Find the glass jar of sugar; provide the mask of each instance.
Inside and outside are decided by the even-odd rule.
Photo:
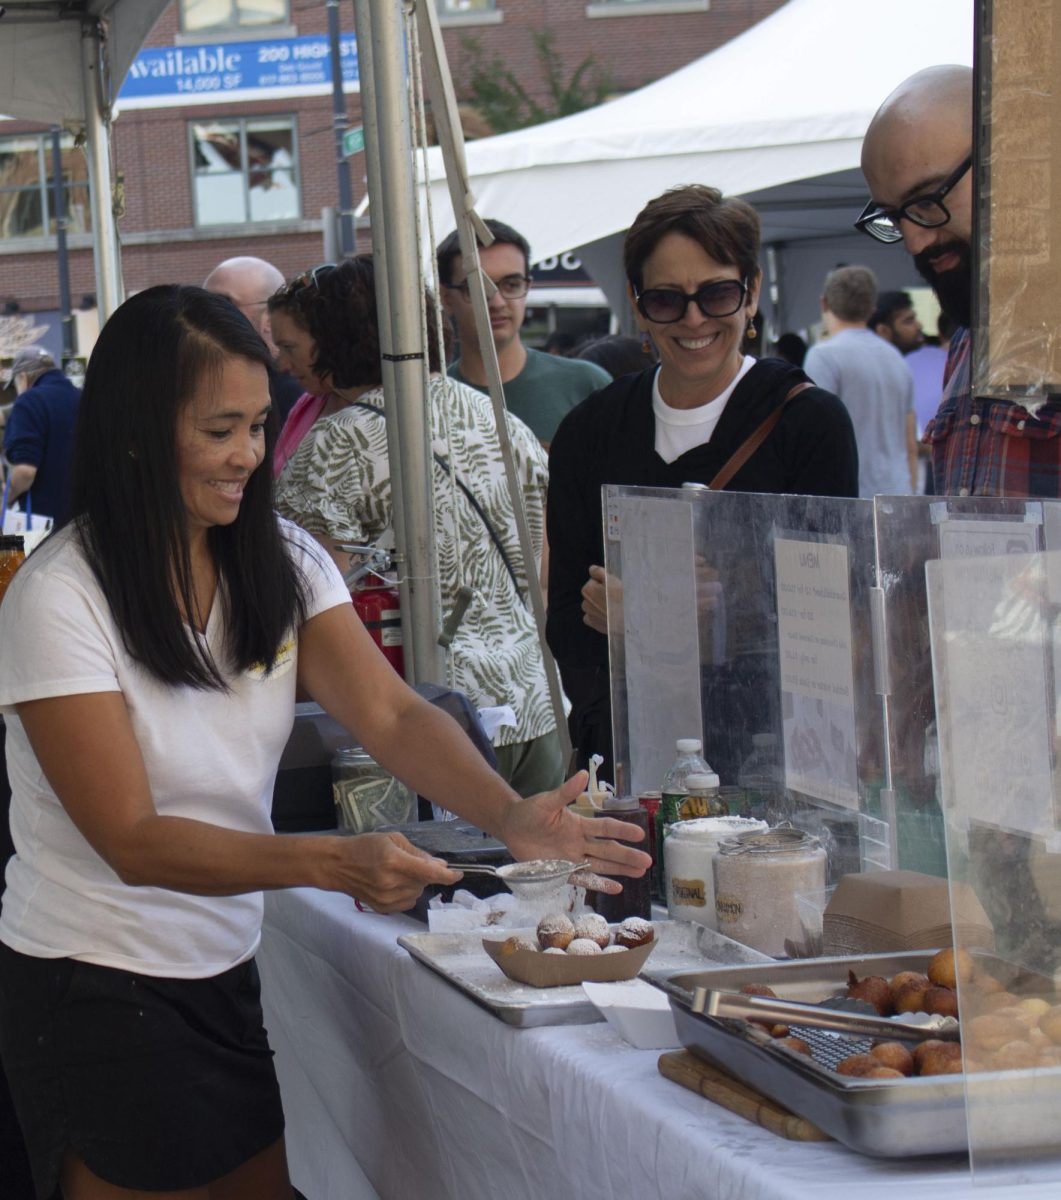
[[[765,831],[768,827],[764,821],[733,816],[721,816],[681,821],[670,824],[664,844],[665,899],[671,919],[695,922],[713,929],[717,928],[714,899],[713,864],[720,843],[741,833]]]
[[[789,956],[793,947],[804,942],[804,932],[797,905],[797,897],[804,893],[823,890],[825,886],[826,852],[818,839],[792,827],[777,827],[761,832],[745,833],[721,842],[713,862],[717,927],[720,932],[747,946],[774,957]]]

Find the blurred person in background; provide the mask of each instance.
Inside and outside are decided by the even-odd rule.
[[[562,417],[585,397],[610,381],[607,372],[593,364],[527,348],[521,336],[530,284],[530,248],[525,238],[505,223],[489,218],[484,222],[496,239],[487,247],[479,247],[480,270],[495,284],[495,294],[487,299],[490,323],[508,410],[525,422],[547,448]],[[459,342],[460,357],[448,367],[451,377],[482,392],[488,391],[487,376],[458,235],[455,230],[438,247],[437,258],[442,307],[453,323]]]
[[[17,395],[3,430],[3,451],[9,467],[7,486],[9,506],[19,500],[25,507],[28,502],[34,514],[51,517],[60,522],[66,518],[70,497],[70,476],[76,424],[81,393],[59,368],[53,358],[42,346],[25,346],[16,353],[11,368],[11,380]]]
[[[924,344],[924,332],[913,306],[913,302],[909,293],[902,291],[887,291],[879,293],[876,305],[867,322],[867,327],[891,344],[905,356],[910,354]]]
[[[581,344],[576,351],[575,357],[584,361],[592,362],[603,368],[614,379],[626,374],[640,371],[656,359],[656,351],[650,340],[615,334],[593,338]]]
[[[206,290],[225,296],[244,314],[275,356],[277,349],[273,340],[268,311],[268,298],[285,283],[283,274],[272,264],[263,259],[251,256],[239,256],[224,260],[210,272],[203,285]],[[302,393],[298,383],[287,371],[279,370],[270,379],[270,393],[281,427]]]
[[[826,277],[821,304],[828,338],[809,349],[803,367],[813,381],[838,395],[850,413],[858,444],[860,497],[911,494],[917,487],[917,455],[916,420],[913,409],[913,379],[898,349],[866,327],[877,300],[876,275],[865,266],[846,266],[835,269]]]

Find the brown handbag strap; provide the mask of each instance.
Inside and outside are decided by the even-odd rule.
[[[747,438],[720,469],[708,484],[709,490],[722,490],[731,479],[752,456],[767,438],[779,421],[788,403],[797,395],[814,385],[805,381],[794,386],[786,395],[781,403]]]

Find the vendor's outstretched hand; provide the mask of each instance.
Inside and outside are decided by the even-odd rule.
[[[516,858],[521,860],[563,858],[578,862],[589,860],[589,870],[600,874],[639,877],[652,865],[648,853],[620,843],[642,841],[644,834],[637,826],[611,818],[587,818],[579,816],[569,807],[586,788],[589,776],[581,770],[555,790],[520,800],[511,807],[504,827],[498,834]],[[601,880],[599,890],[613,892],[621,891],[621,884]]]
[[[461,878],[460,873],[449,869],[445,863],[413,845],[400,833],[388,832],[336,838],[337,859],[331,863],[332,877],[330,890],[343,891],[380,913],[403,911],[412,907],[427,884],[453,884]]]

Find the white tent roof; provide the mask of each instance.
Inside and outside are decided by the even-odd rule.
[[[781,9],[724,46],[644,88],[590,110],[524,130],[470,142],[465,151],[478,213],[508,222],[528,237],[536,258],[549,256],[626,229],[643,204],[666,188],[692,182],[710,183],[727,193],[746,195],[828,175],[825,188],[802,185],[801,194],[780,198],[774,223],[782,237],[819,236],[827,229],[849,228],[864,188],[857,173],[862,136],[878,104],[902,80],[922,67],[948,62],[972,64],[974,0],[791,0]],[[436,232],[441,236],[454,225],[438,150],[430,161]],[[764,214],[764,240],[774,240],[769,206]],[[841,203],[826,217],[829,195]],[[805,211],[793,222],[793,208]]]
[[[0,19],[0,112],[10,116],[50,123],[80,124],[84,119],[81,59],[81,21],[86,17],[106,20],[110,69],[114,96],[142,43],[170,0],[87,0],[82,4],[49,0],[15,0],[3,6],[7,13]]]

